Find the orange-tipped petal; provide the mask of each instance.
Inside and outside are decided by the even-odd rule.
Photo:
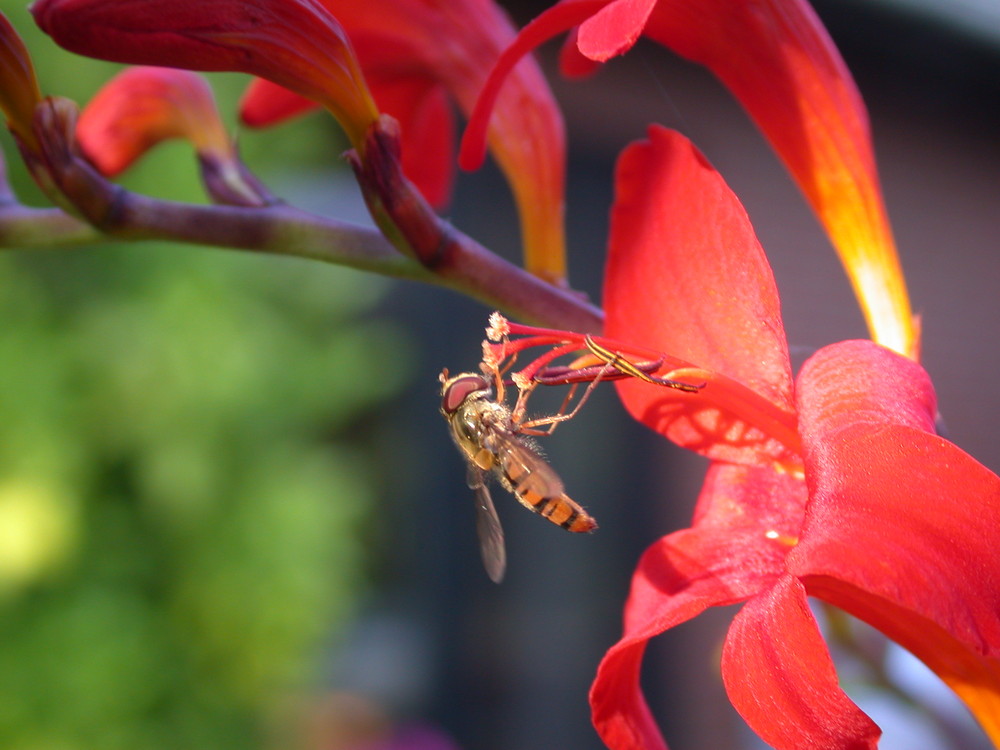
[[[115,176],[126,169],[146,152],[164,140],[179,138],[191,142],[197,153],[204,183],[213,200],[223,204],[257,206],[272,202],[273,198],[258,180],[246,170],[219,116],[211,89],[205,79],[195,73],[174,68],[138,66],[127,69],[109,81],[87,105],[76,124],[77,140],[88,159],[106,176]]]
[[[531,21],[499,59],[483,90],[463,140],[460,161],[465,168],[477,167],[483,159],[485,128],[504,79],[520,58],[551,37],[578,25],[578,50],[592,60],[602,61],[631,47],[639,31],[712,70],[738,98],[781,156],[823,223],[850,277],[874,340],[914,358],[918,355],[919,337],[882,200],[864,106],[842,59],[806,0],[713,0],[678,2],[643,0],[563,0]],[[573,72],[583,72],[587,67],[567,54],[563,64]]]
[[[366,73],[374,81],[409,79],[417,86],[424,87],[428,79],[439,83],[453,96],[463,111],[470,114],[489,72],[502,51],[517,35],[505,13],[491,0],[454,0],[442,4],[408,0],[356,2],[349,0],[324,0],[351,35]],[[497,103],[496,117],[489,130],[490,149],[511,185],[521,220],[526,269],[551,281],[564,281],[566,272],[563,208],[565,147],[561,114],[539,69],[532,61],[526,61],[511,72],[509,87]]]
[[[846,66],[815,13],[805,0],[765,0],[758,2],[707,0],[695,3],[659,3],[646,28],[646,34],[684,56],[708,66],[736,96],[778,152],[823,223],[851,279],[874,340],[909,356],[915,356],[918,344],[905,285],[882,200],[865,107]]]
[[[512,68],[507,86],[497,99],[493,118],[486,131],[490,151],[511,185],[522,227],[524,266],[531,273],[555,284],[565,285],[567,272],[564,223],[565,163],[565,139],[562,115],[537,64],[531,59],[523,60]],[[470,121],[480,92],[501,52],[515,39],[516,34],[508,19],[491,0],[475,0],[464,15],[453,9],[453,24],[468,24],[463,16],[476,18],[480,37],[467,36],[460,58],[445,59],[461,80],[454,78],[448,84]],[[429,40],[440,48],[436,40]]]
[[[35,107],[40,102],[41,97],[31,58],[21,38],[5,16],[0,12],[0,106],[5,116],[8,126],[18,137],[25,146],[37,151],[37,141],[31,129]]]
[[[355,148],[363,149],[367,129],[377,121],[378,113],[345,32],[336,19],[315,0],[214,0],[210,3],[181,0],[132,0],[128,2],[109,3],[98,0],[38,0],[30,7],[40,27],[67,49],[81,54],[119,62],[177,67],[207,71],[240,71],[266,78],[322,104],[337,118]]]
[[[185,70],[140,66],[127,69],[110,80],[85,107],[77,124],[77,138],[86,155],[105,175],[113,176],[124,170],[151,148],[162,141],[177,138],[189,140],[201,155],[224,159],[231,155],[232,147],[216,108],[211,88],[201,76]]]

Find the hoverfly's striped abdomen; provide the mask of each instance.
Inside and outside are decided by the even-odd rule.
[[[515,492],[519,500],[540,515],[567,530],[574,533],[590,532],[598,528],[595,520],[584,511],[581,507],[565,494],[558,497],[543,497],[527,491]]]
[[[517,450],[509,450],[500,455],[500,470],[509,488],[522,504],[560,527],[575,533],[590,532],[597,528],[597,523],[585,510],[562,491],[562,483],[553,470],[525,445],[521,444]]]

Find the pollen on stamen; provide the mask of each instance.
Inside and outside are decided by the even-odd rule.
[[[516,372],[511,375],[512,381],[519,391],[523,391],[527,390],[533,386],[532,378],[527,376],[522,372]]]
[[[500,342],[510,335],[510,325],[508,320],[496,310],[489,317],[486,332],[487,340],[494,342]]]
[[[785,534],[773,529],[766,531],[764,535],[769,540],[775,541],[784,546],[793,547],[797,545],[799,540],[798,537]]]
[[[481,367],[491,372],[498,368],[505,357],[503,347],[499,347],[487,341],[482,341],[482,352]]]

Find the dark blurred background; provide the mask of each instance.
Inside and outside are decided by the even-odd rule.
[[[550,750],[599,748],[585,699],[596,665],[617,635],[631,570],[648,543],[687,524],[704,465],[629,420],[611,391],[598,393],[577,418],[544,442],[571,494],[600,520],[600,531],[585,539],[562,533],[495,492],[508,540],[509,572],[501,587],[488,582],[479,561],[464,469],[438,414],[438,371],[475,367],[488,309],[449,293],[302,261],[149,243],[0,254],[0,715],[0,747],[29,750],[109,748],[366,748]],[[1000,234],[1000,24],[995,3],[930,3],[829,0],[815,4],[852,69],[869,107],[884,187],[915,309],[923,316],[923,361],[934,379],[950,438],[992,469],[1000,469],[997,412]],[[738,106],[707,73],[644,41],[584,82],[564,82],[554,73],[555,44],[540,55],[567,118],[571,159],[567,208],[572,283],[598,300],[614,158],[653,121],[682,130],[706,153],[744,202],[776,272],[791,346],[799,361],[825,343],[866,335],[859,311],[828,241],[780,165]],[[717,672],[720,644],[732,612],[718,610],[653,642],[643,671],[647,694],[673,750],[759,747],[726,701]],[[316,212],[365,221],[363,207],[338,155],[344,146],[329,118],[317,114],[270,131],[239,134],[246,160],[280,196]],[[449,217],[465,231],[513,260],[519,256],[516,221],[503,180],[488,168],[461,178]],[[44,91],[85,101],[117,67],[69,56],[35,31],[21,1],[0,0],[0,7],[30,43]],[[882,748],[947,748],[939,723],[865,685],[863,672],[840,664],[846,687],[887,731]],[[130,188],[168,198],[201,196],[189,147],[167,143],[122,180]],[[928,678],[894,653],[898,679],[939,706],[955,748],[983,742]],[[246,78],[211,76],[228,123]],[[40,204],[4,136],[3,144],[19,197]],[[520,25],[548,4],[507,2]]]

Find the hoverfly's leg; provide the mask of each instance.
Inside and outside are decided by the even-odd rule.
[[[638,379],[648,383],[660,385],[688,392],[698,393],[705,384],[696,385],[654,376],[646,372],[642,368],[616,352],[609,350],[595,342],[588,333],[584,339],[586,346],[592,354],[606,363],[612,368],[624,374]]]
[[[501,354],[497,361],[496,371],[502,376],[512,369],[517,359],[517,352],[508,356],[506,348],[509,341],[506,337],[501,342]]]
[[[614,367],[611,363],[606,363],[597,373],[571,412],[565,414],[565,409],[569,403],[577,383],[573,384],[558,414],[538,418],[518,424],[519,431],[530,435],[540,436],[550,435],[558,424],[574,418],[588,399],[593,391],[605,376],[613,371]],[[548,429],[538,429],[542,427],[548,427]]]
[[[565,415],[579,384],[577,383],[572,383],[569,388],[565,397],[557,413],[557,416]],[[560,422],[552,422],[547,431],[547,434],[551,434],[559,423]],[[579,403],[572,413],[574,416],[579,407]],[[581,404],[586,397],[586,392],[584,396],[581,400]],[[588,387],[588,391],[594,385],[592,384]]]
[[[505,400],[505,386],[503,380],[503,375],[513,365],[516,358],[516,354],[507,362],[506,346],[507,338],[500,340],[501,350],[498,356],[487,350],[488,342],[483,341],[484,353],[483,359],[480,364],[480,372],[492,380],[497,402],[502,404]]]
[[[520,424],[524,417],[527,407],[528,399],[538,384],[531,380],[526,386],[522,387],[519,385],[518,397],[511,413],[511,420],[515,425]]]
[[[505,403],[507,384],[511,381],[504,381],[504,376],[514,368],[519,354],[516,350],[512,355],[507,353],[508,338],[504,336],[496,342],[500,345],[500,355],[485,355],[479,367],[484,374],[493,379],[497,403]],[[523,398],[519,393],[518,403]],[[483,341],[484,347],[488,344]]]
[[[494,386],[497,402],[503,404],[506,398],[505,391],[505,387],[503,381],[503,371],[499,368],[502,361],[491,368],[494,376]]]
[[[551,416],[528,421],[524,421],[528,398],[538,385],[538,381],[531,381],[530,385],[521,391],[512,413],[512,422],[521,429],[526,427],[535,435],[547,435],[552,433],[556,424],[560,421],[564,421],[563,417],[576,391],[578,383],[572,383],[556,414]],[[550,430],[531,430],[531,427],[540,424],[550,424]],[[558,417],[558,421],[552,421]]]

